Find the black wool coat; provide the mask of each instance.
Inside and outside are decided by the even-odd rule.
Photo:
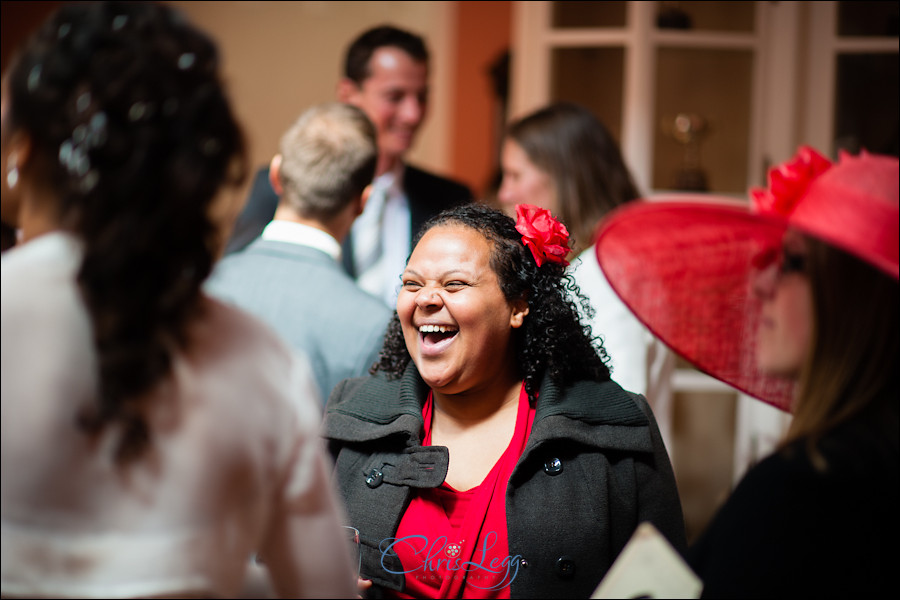
[[[651,411],[643,396],[627,392],[614,382],[580,382],[562,390],[546,377],[540,389],[533,427],[523,453],[511,475],[505,495],[510,556],[514,557],[511,598],[588,598],[641,521],[651,521],[682,554],[686,550],[683,515],[671,464]],[[447,447],[421,445],[423,434],[422,407],[429,391],[412,362],[401,379],[391,380],[382,375],[344,380],[331,394],[323,421],[323,432],[335,461],[334,477],[352,526],[360,530],[361,577],[372,580],[374,597],[384,588],[403,590],[404,579],[398,557],[381,551],[382,543],[395,536],[398,524],[416,489],[440,486],[446,476],[449,459]]]

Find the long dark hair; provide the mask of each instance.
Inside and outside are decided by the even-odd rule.
[[[614,208],[639,197],[639,191],[621,155],[618,144],[604,125],[586,107],[568,102],[558,102],[540,109],[510,124],[506,136],[520,146],[533,164],[551,176],[556,190],[560,218],[573,235],[573,254],[578,254],[593,243],[593,235],[600,220]]]
[[[126,431],[117,456],[121,461],[145,449],[150,438],[140,398],[170,372],[173,353],[186,344],[187,324],[201,306],[201,286],[215,260],[218,230],[209,213],[213,200],[223,183],[240,184],[246,173],[245,143],[219,78],[219,59],[215,43],[163,4],[136,2],[66,3],[33,36],[15,60],[9,75],[9,126],[27,133],[33,146],[25,168],[55,196],[62,225],[82,239],[84,255],[76,280],[90,315],[99,364],[99,396],[97,404],[83,411],[78,426],[95,433],[112,422],[122,423]]]
[[[807,237],[808,267],[813,304],[811,349],[801,373],[794,414],[784,445],[803,437],[814,463],[821,469],[826,466],[817,444],[823,436],[851,420],[863,416],[874,431],[882,429],[881,439],[887,440],[894,453],[900,446],[900,433],[897,428],[900,402],[900,318],[897,308],[900,297],[900,286],[896,280],[862,260],[815,238]]]
[[[429,220],[417,234],[413,244],[413,249],[425,233],[434,227],[452,224],[468,227],[478,232],[492,245],[490,264],[497,275],[502,292],[507,300],[527,299],[530,311],[522,327],[515,330],[514,339],[516,358],[530,398],[534,403],[542,378],[546,374],[561,388],[580,380],[604,381],[609,379],[608,358],[598,339],[596,349],[592,342],[590,327],[580,321],[576,300],[585,313],[592,313],[590,305],[564,266],[558,263],[545,262],[540,268],[522,242],[522,236],[515,228],[514,220],[500,211],[478,203],[470,203],[443,212]],[[371,373],[382,371],[389,377],[396,378],[403,373],[411,359],[405,343],[397,312],[389,325],[379,363],[373,366]]]

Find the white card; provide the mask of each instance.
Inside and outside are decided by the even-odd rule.
[[[702,588],[702,582],[668,541],[651,523],[646,522],[639,525],[635,532],[590,598],[699,598]]]

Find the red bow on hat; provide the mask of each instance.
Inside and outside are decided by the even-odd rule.
[[[808,146],[802,146],[793,158],[769,170],[768,175],[769,185],[768,189],[754,188],[750,190],[753,210],[761,214],[776,214],[786,218],[790,215],[799,199],[803,196],[812,181],[831,168],[832,163],[814,149]]]

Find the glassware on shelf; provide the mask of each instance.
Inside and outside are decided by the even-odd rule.
[[[675,190],[704,192],[709,191],[708,179],[700,158],[700,145],[704,138],[712,131],[709,120],[699,114],[691,113],[679,113],[672,117],[665,117],[662,124],[663,132],[682,145],[683,152],[681,165],[676,172],[673,186]]]

